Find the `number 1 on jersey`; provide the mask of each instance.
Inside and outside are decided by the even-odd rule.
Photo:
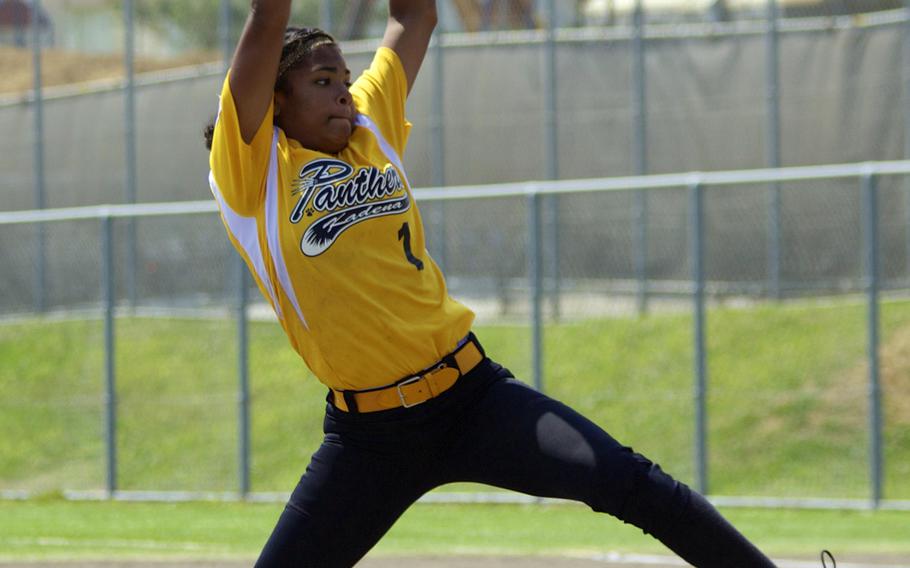
[[[410,231],[408,223],[405,221],[398,232],[398,240],[403,241],[403,245],[406,258],[412,264],[419,270],[423,270],[424,266],[423,262],[421,260],[414,256],[411,250],[410,239]]]

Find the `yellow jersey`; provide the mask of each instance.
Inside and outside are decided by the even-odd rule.
[[[449,296],[442,273],[426,251],[424,228],[401,160],[411,128],[404,115],[408,83],[401,62],[392,49],[379,48],[370,66],[350,88],[357,114],[356,125],[347,147],[335,156],[306,149],[273,124],[273,104],[249,145],[242,141],[236,109],[227,77],[223,86],[210,157],[210,185],[230,239],[244,259],[266,300],[271,304],[292,345],[320,381],[337,390],[362,390],[386,385],[425,368],[452,351],[471,328],[474,312]]]

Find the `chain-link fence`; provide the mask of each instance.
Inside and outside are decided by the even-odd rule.
[[[431,48],[408,105],[414,127],[406,156],[410,178],[417,187],[634,174],[901,159],[905,154],[910,77],[905,11],[870,12],[865,19],[780,18],[778,27],[724,22],[687,25],[661,23],[656,7],[631,24],[616,23],[599,27],[570,27],[591,22],[580,9],[561,12],[576,3],[556,3],[557,23],[568,27],[461,33],[455,3],[440,2],[444,32]],[[242,25],[245,2],[70,2],[48,0],[38,3],[55,41],[36,51],[0,46],[4,71],[0,78],[0,165],[4,173],[0,188],[5,210],[204,198],[207,160],[200,132],[215,113],[224,60]],[[384,18],[382,2],[345,3],[295,2],[300,24],[323,23],[337,29],[340,13],[357,5],[371,15],[369,30]],[[367,66],[376,40],[345,42],[348,64],[356,73]],[[548,25],[540,16],[549,2],[533,2],[536,26]],[[75,79],[102,81],[92,85],[56,86]],[[43,69],[39,82],[33,72],[36,63]],[[37,102],[27,93],[37,86]]]
[[[527,202],[513,195],[477,201],[434,199],[422,204],[432,254],[447,274],[451,290],[480,313],[485,344],[524,379],[543,378],[546,389],[584,411],[679,475],[718,494],[855,498],[873,493],[864,362],[868,321],[856,295],[868,291],[862,196],[856,178],[713,185],[704,188],[704,292],[722,308],[707,316],[710,388],[703,399],[710,412],[705,436],[697,435],[692,375],[698,326],[693,305],[690,192],[684,188],[543,195],[539,268],[545,333],[543,368],[534,369]],[[447,187],[471,184],[888,160],[907,158],[910,118],[910,19],[902,1],[854,2],[439,0],[439,28],[407,107],[413,128],[405,160],[413,185]],[[323,392],[289,348],[281,360],[267,346],[286,342],[275,325],[253,320],[245,342],[236,342],[237,264],[215,215],[201,214],[113,219],[108,242],[96,218],[0,227],[1,348],[17,366],[0,366],[0,401],[9,441],[0,460],[0,490],[104,489],[109,446],[116,448],[118,489],[235,491],[239,469],[249,473],[243,489],[280,492],[291,486],[317,441]],[[247,0],[0,0],[0,193],[4,210],[207,199],[207,160],[200,131],[215,111],[225,65],[249,9]],[[293,23],[326,28],[340,38],[351,70],[365,69],[386,22],[384,1],[297,0]],[[881,289],[897,298],[910,282],[910,206],[904,177],[878,178]],[[880,465],[884,498],[908,499],[906,404],[900,396],[884,397]],[[910,391],[903,365],[906,306],[895,300],[881,303],[882,385],[885,394]],[[247,356],[251,371],[249,452],[238,451],[236,359]],[[117,369],[117,432],[105,432],[105,371]],[[105,289],[121,315],[110,338],[104,320]],[[799,336],[777,335],[791,324],[821,342],[806,352]],[[816,348],[842,352],[813,366],[805,354]],[[662,317],[635,319],[618,333],[612,317],[651,313]],[[106,282],[103,241],[111,244],[112,273]],[[823,429],[829,438],[800,437]],[[708,448],[692,458],[699,439]],[[781,453],[763,450],[780,441]]]
[[[543,185],[478,187],[418,196],[426,218],[444,208],[447,219],[459,219],[430,247],[446,259],[450,292],[478,312],[477,330],[489,353],[526,380],[569,403],[694,486],[713,495],[766,497],[865,506],[902,506],[910,493],[906,468],[910,427],[905,419],[908,333],[908,200],[904,183],[910,162],[858,166],[558,182]],[[0,487],[6,494],[54,490],[152,492],[160,496],[284,492],[293,482],[318,444],[325,391],[289,347],[227,243],[211,202],[111,209],[58,211],[25,213],[0,214],[0,237],[4,245],[4,288],[15,301],[5,309],[28,313],[35,300],[29,278],[34,259],[29,246],[38,227],[43,227],[48,264],[47,315],[7,318],[0,326],[0,384],[3,430],[15,433],[0,450]],[[636,281],[636,238],[646,226],[650,271],[662,278]],[[782,232],[775,240],[767,212],[774,187],[781,188]],[[769,301],[771,264],[777,257],[785,301]],[[636,195],[647,192],[648,216],[637,214]],[[635,318],[642,295],[653,315]],[[549,225],[547,211],[556,205],[559,223]],[[138,237],[135,252],[126,247],[132,229]],[[129,277],[130,259],[135,259],[138,274]]]

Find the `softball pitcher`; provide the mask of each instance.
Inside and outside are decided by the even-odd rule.
[[[210,184],[230,239],[242,256],[294,347],[328,392],[323,441],[292,494],[256,566],[337,567],[354,565],[420,496],[439,485],[459,481],[481,482],[534,495],[576,500],[639,527],[695,566],[750,568],[774,564],[730,525],[705,499],[571,409],[515,380],[509,371],[489,358],[472,330],[473,312],[448,295],[443,275],[426,250],[424,228],[402,161],[410,129],[404,107],[438,17],[434,0],[390,0],[386,32],[368,70],[353,82],[339,47],[327,32],[287,27],[292,0],[254,0],[222,92],[216,124],[207,131],[211,167]]]

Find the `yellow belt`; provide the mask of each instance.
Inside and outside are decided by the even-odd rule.
[[[468,373],[484,359],[483,351],[473,334],[470,334],[466,343],[426,370],[387,386],[363,391],[345,391],[332,389],[332,400],[334,405],[343,411],[364,413],[418,405],[438,395],[452,387],[461,376]]]

